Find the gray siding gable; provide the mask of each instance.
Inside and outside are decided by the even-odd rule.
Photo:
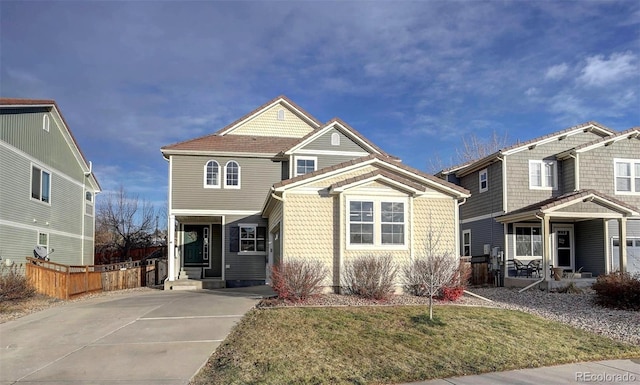
[[[562,195],[566,192],[562,188],[562,182],[568,178],[564,176],[563,162],[558,162],[558,188],[555,190],[538,190],[529,188],[529,160],[551,160],[556,161],[556,155],[562,152],[603,137],[591,132],[581,132],[567,137],[562,140],[556,140],[546,143],[505,156],[507,160],[507,203],[508,207],[507,211],[512,211],[549,198]],[[585,187],[580,186],[581,189]]]
[[[352,152],[362,153],[364,155],[370,153],[355,141],[346,135],[342,131],[332,128],[314,140],[298,150],[298,151],[302,150],[304,152],[305,150],[318,151],[316,150],[327,151]],[[337,133],[339,138],[339,145],[333,145],[331,140],[334,133]]]

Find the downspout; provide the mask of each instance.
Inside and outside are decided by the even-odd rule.
[[[507,195],[507,174],[506,159],[503,155],[503,157],[497,157],[498,160],[502,162],[502,202],[503,207],[502,209],[503,213],[506,213],[508,209],[507,204],[508,204]],[[505,249],[506,247],[506,242],[505,244]]]
[[[546,266],[546,259],[544,255],[545,254],[544,250],[548,249],[548,239],[544,239],[544,233],[546,233],[546,229],[544,229],[544,218],[539,216],[538,213],[534,216],[542,222],[543,232],[543,247],[542,270],[542,274],[541,278],[537,281],[529,285],[518,291],[520,293],[521,293],[541,283],[545,280],[547,274],[548,266]]]
[[[463,198],[462,201],[457,201],[456,204],[456,209],[454,213],[454,220],[456,224],[455,239],[455,246],[454,255],[458,255],[459,256],[461,255],[460,250],[460,238],[461,226],[459,222],[460,210],[460,206],[466,203],[467,198]]]

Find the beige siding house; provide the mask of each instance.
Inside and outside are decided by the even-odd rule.
[[[344,263],[360,255],[391,255],[400,266],[425,253],[426,238],[430,231],[439,235],[441,249],[456,256],[460,246],[457,234],[459,205],[470,195],[467,190],[404,165],[338,118],[322,124],[285,96],[274,99],[214,134],[164,147],[161,152],[169,162],[170,184],[169,190],[170,262],[167,288],[214,286],[239,286],[270,283],[270,268],[282,261],[301,259],[322,261],[331,273],[324,285],[339,289]]]

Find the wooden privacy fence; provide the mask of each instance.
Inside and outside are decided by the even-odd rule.
[[[489,276],[488,263],[484,262],[479,263],[472,263],[471,265],[472,269],[471,282],[472,285],[485,285],[489,283]]]
[[[161,270],[161,261],[154,259],[105,265],[66,265],[27,257],[26,272],[27,279],[39,293],[62,299],[69,299],[82,294],[99,291],[112,291],[158,284],[163,278]]]

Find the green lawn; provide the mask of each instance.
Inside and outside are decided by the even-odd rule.
[[[640,357],[640,346],[629,345],[525,313],[497,309],[455,306],[438,306],[433,310],[440,322],[430,324],[425,316],[428,307],[409,306],[401,307],[321,308],[288,308],[257,310],[250,311],[215,353],[194,380],[194,384],[370,384],[405,382],[582,361],[632,357]]]

